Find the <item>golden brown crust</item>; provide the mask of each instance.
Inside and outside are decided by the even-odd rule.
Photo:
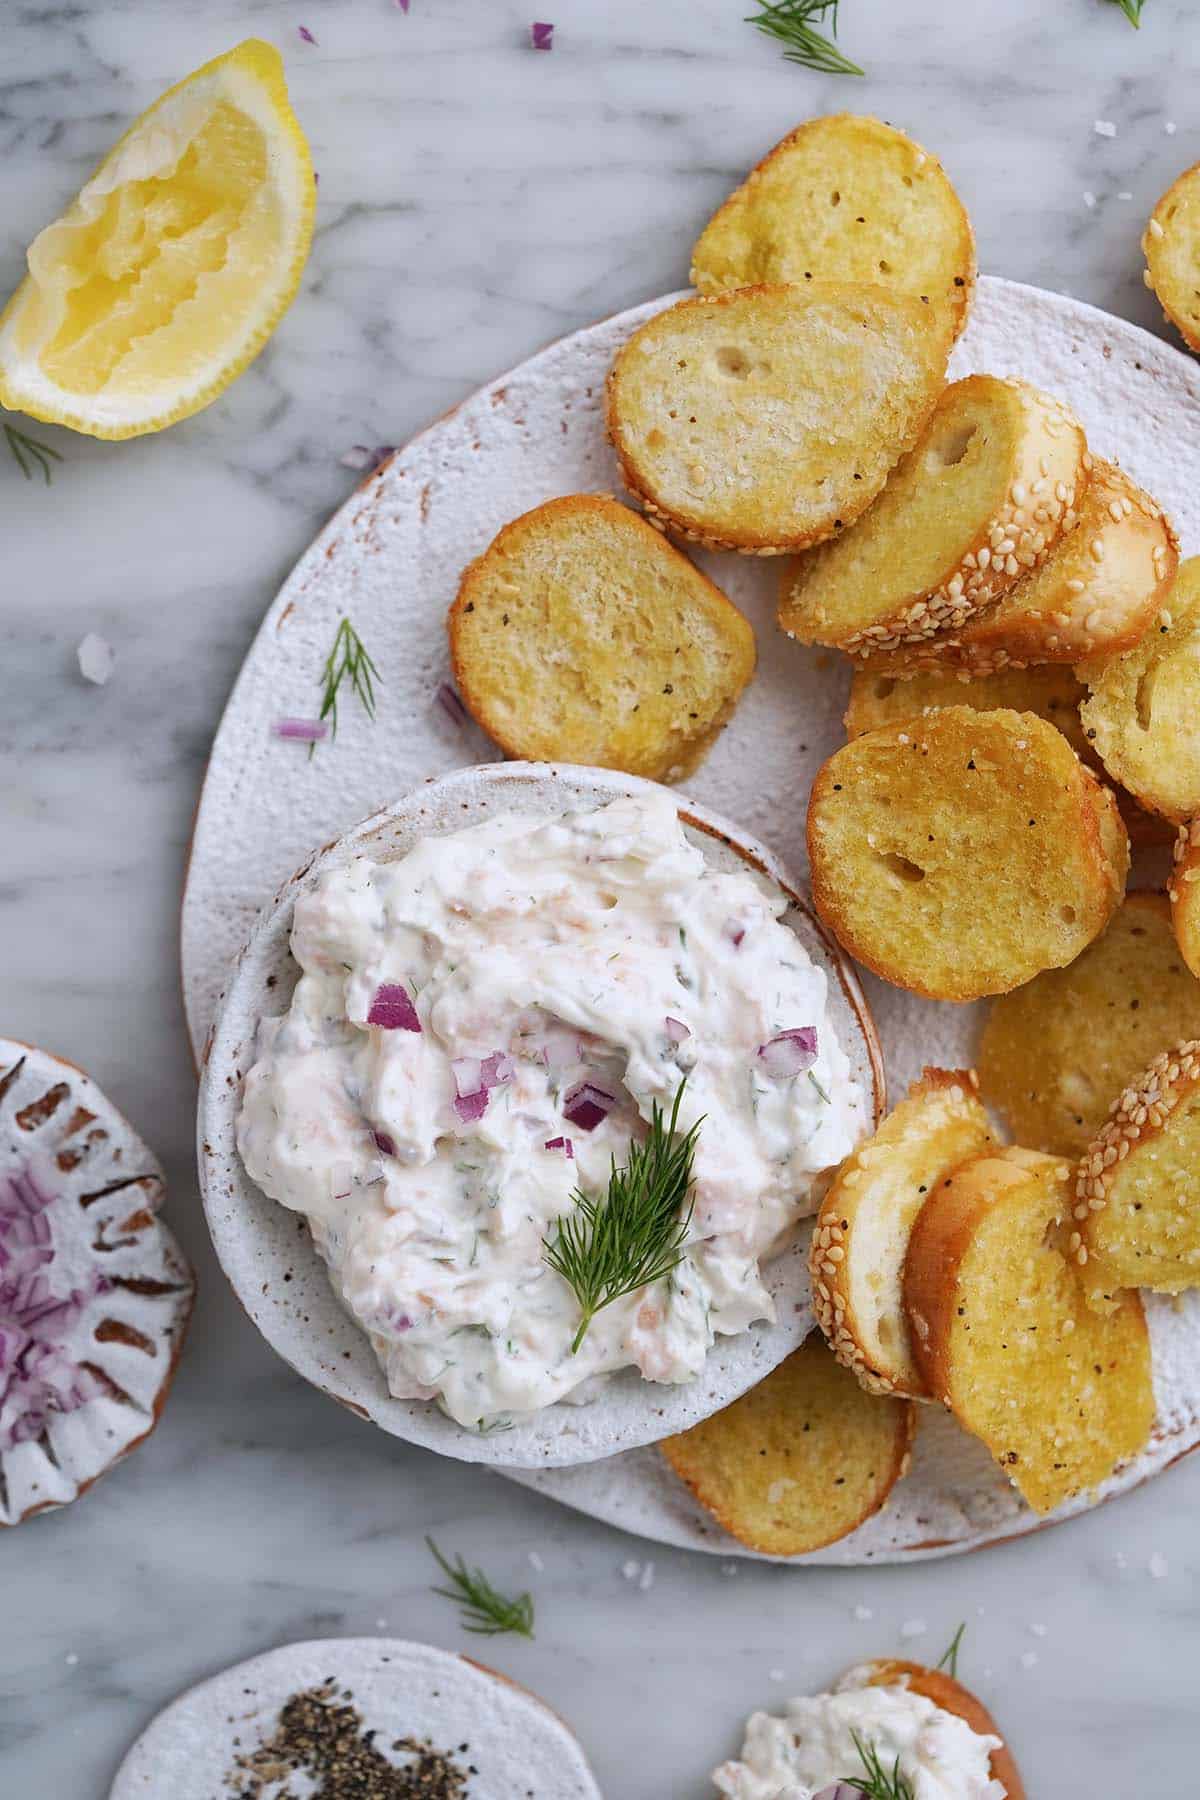
[[[616,768],[652,779],[679,780],[697,766],[727,723],[756,664],[754,633],[745,617],[711,581],[635,512],[606,495],[575,495],[554,499],[510,522],[465,570],[447,621],[453,675],[469,712],[508,755],[517,759],[567,761]],[[586,564],[570,579],[570,556]],[[612,581],[598,578],[607,567]]]
[[[905,1686],[912,1692],[922,1695],[942,1710],[959,1716],[976,1734],[1001,1738],[1001,1747],[990,1754],[991,1777],[1004,1787],[1007,1800],[1025,1800],[1025,1790],[1015,1762],[1000,1729],[991,1713],[971,1690],[946,1672],[900,1658],[884,1658],[864,1665],[871,1670],[870,1686]]]
[[[817,1333],[757,1385],[726,1409],[660,1444],[663,1456],[700,1503],[738,1541],[769,1556],[798,1556],[841,1540],[881,1508],[908,1466],[915,1427],[915,1408],[906,1400],[868,1396],[834,1359]]]
[[[810,1254],[814,1314],[835,1356],[869,1393],[929,1398],[929,1390],[912,1360],[902,1296],[906,1219],[898,1216],[894,1239],[880,1246],[877,1220],[867,1215],[881,1205],[915,1218],[922,1199],[952,1167],[992,1144],[986,1115],[976,1096],[979,1084],[974,1071],[927,1068],[875,1135],[844,1160],[827,1192],[816,1219]],[[883,1344],[881,1322],[873,1325],[856,1306],[855,1288],[862,1264],[869,1280],[883,1278],[883,1292],[870,1296],[882,1302],[890,1344]],[[881,1177],[886,1186],[873,1194]],[[894,1191],[899,1178],[904,1191]]]
[[[920,304],[884,288],[815,282],[808,288],[764,284],[684,299],[639,326],[616,356],[606,384],[606,425],[625,487],[637,500],[653,525],[713,550],[760,556],[782,555],[818,543],[854,521],[874,500],[894,463],[912,446],[932,411],[944,381],[944,351],[931,344]],[[743,329],[761,330],[774,323],[769,314],[785,307],[793,311],[791,334],[796,335],[795,318],[824,306],[872,316],[875,327],[905,340],[914,360],[906,374],[912,391],[877,400],[862,429],[872,440],[861,445],[867,470],[853,471],[848,449],[840,453],[846,469],[829,473],[830,445],[821,443],[822,476],[809,482],[826,493],[824,501],[812,500],[808,522],[797,519],[787,529],[779,518],[774,529],[731,522],[731,502],[718,511],[696,498],[685,504],[677,493],[670,498],[636,442],[636,409],[628,398],[637,362],[667,329],[685,322],[694,332],[724,312]],[[659,381],[654,402],[659,431],[666,420],[678,423],[686,403],[694,405],[698,390],[690,374],[685,384],[673,373],[670,391]],[[766,426],[751,458],[775,472],[782,465],[782,439],[771,445]],[[793,436],[787,440],[790,463],[802,459],[806,453]],[[699,454],[720,453],[720,444],[700,443]],[[843,411],[857,399],[849,390],[840,396]],[[707,481],[707,465],[694,464],[702,487]],[[795,509],[799,480],[789,499],[789,513]],[[775,381],[778,396],[786,401],[788,388]],[[749,375],[754,376],[753,358],[746,358]],[[918,345],[922,352],[919,372],[915,360]]]
[[[965,326],[977,277],[974,236],[970,219],[938,158],[891,125],[872,117],[842,112],[804,121],[769,151],[710,219],[692,253],[691,279],[699,291],[709,294],[764,281],[800,281],[810,279],[883,280],[927,302],[948,351]],[[931,264],[929,218],[908,220],[916,186],[928,188],[946,240]],[[817,188],[826,210],[820,214],[814,203]]]

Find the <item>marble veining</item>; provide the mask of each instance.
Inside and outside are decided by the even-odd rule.
[[[66,457],[49,490],[0,461],[0,992],[0,1027],[83,1061],[159,1152],[171,1183],[170,1218],[200,1270],[201,1300],[175,1392],[156,1438],[79,1505],[0,1538],[0,1792],[44,1800],[102,1800],[122,1750],[148,1717],[188,1682],[287,1638],[381,1630],[469,1649],[452,1610],[431,1595],[425,1530],[538,1598],[537,1641],[491,1643],[491,1659],[573,1719],[607,1793],[628,1800],[705,1795],[705,1770],[734,1745],[741,1715],[877,1650],[936,1656],[965,1619],[964,1662],[1011,1734],[1033,1795],[1147,1791],[1174,1800],[1194,1792],[1199,1462],[1054,1533],[933,1567],[782,1573],[643,1545],[486,1474],[401,1448],[321,1399],[277,1361],[242,1319],[213,1261],[199,1212],[191,1150],[194,1086],[176,988],[179,883],[207,744],[246,645],[281,578],[355,478],[336,459],[351,443],[398,442],[473,386],[565,330],[682,283],[696,229],[744,169],[801,116],[844,105],[874,110],[906,126],[941,154],[973,213],[983,268],[1068,292],[1159,330],[1156,305],[1141,285],[1138,237],[1151,202],[1200,151],[1193,113],[1200,49],[1188,0],[1149,0],[1139,34],[1105,0],[947,8],[938,0],[845,0],[842,42],[871,75],[841,83],[787,66],[727,0],[554,0],[555,51],[532,54],[517,0],[414,0],[407,18],[387,1],[81,0],[69,7],[30,0],[6,11],[0,60],[0,288],[16,283],[23,245],[70,194],[132,114],[177,76],[253,31],[279,42],[321,177],[317,239],[302,293],[269,350],[220,404],[160,438],[109,446],[46,431]],[[79,680],[74,647],[88,630],[112,640],[118,665],[102,690]]]

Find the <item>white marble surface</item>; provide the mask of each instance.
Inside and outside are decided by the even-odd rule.
[[[0,73],[0,287],[16,282],[23,243],[58,208],[128,118],[173,78],[253,30],[280,43],[321,176],[318,234],[303,293],[269,351],[222,403],[161,439],[108,447],[51,433],[66,459],[48,491],[0,461],[0,1026],[83,1061],[156,1146],[172,1180],[171,1218],[201,1271],[201,1302],[173,1401],[153,1442],[76,1508],[0,1540],[0,1794],[30,1800],[103,1800],[120,1751],[151,1714],[187,1682],[287,1638],[380,1630],[468,1646],[447,1604],[431,1596],[424,1530],[538,1596],[538,1640],[490,1644],[492,1659],[573,1718],[608,1794],[630,1800],[706,1794],[705,1776],[750,1707],[823,1681],[857,1655],[902,1648],[936,1656],[960,1619],[969,1622],[962,1668],[991,1698],[1023,1761],[1032,1796],[1141,1793],[1177,1800],[1195,1792],[1199,1462],[1076,1524],[963,1560],[909,1570],[777,1572],[656,1550],[574,1517],[492,1476],[398,1448],[298,1383],[242,1321],[206,1247],[189,1148],[194,1091],[176,985],[176,912],[190,819],[214,722],[247,643],[280,578],[352,480],[335,459],[352,442],[398,441],[477,382],[561,331],[680,283],[694,231],[747,164],[802,115],[844,104],[872,109],[907,126],[942,154],[974,214],[983,267],[1065,290],[1153,326],[1136,244],[1145,210],[1200,145],[1189,110],[1200,76],[1200,41],[1187,0],[1149,0],[1140,34],[1105,0],[946,6],[942,0],[845,0],[843,43],[874,71],[867,83],[833,82],[787,66],[742,20],[740,0],[545,0],[559,31],[550,57],[524,48],[528,10],[514,0],[414,0],[407,19],[386,0],[81,0],[69,7],[27,0],[4,9]],[[108,688],[86,688],[74,671],[75,644],[90,629],[110,637],[119,660]],[[628,1560],[654,1565],[648,1588],[622,1573]]]

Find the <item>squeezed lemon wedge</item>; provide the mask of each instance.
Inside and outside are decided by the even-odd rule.
[[[271,45],[251,38],[193,73],[162,96],[121,138],[63,215],[39,234],[27,252],[28,273],[0,318],[0,405],[98,437],[118,439],[160,429],[199,410],[218,396],[261,350],[298,288],[312,237],[315,181],[307,142],[289,104],[281,57]]]

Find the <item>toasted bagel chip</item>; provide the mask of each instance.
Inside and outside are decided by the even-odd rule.
[[[1091,1309],[1077,1260],[1080,1234],[1072,1225],[1073,1169],[1063,1160],[1015,1147],[964,1163],[930,1196],[912,1229],[903,1289],[915,1355],[929,1388],[988,1449],[1031,1507],[1040,1514],[1096,1487],[1146,1444],[1154,1418],[1149,1335],[1137,1293],[1120,1294],[1107,1317]]]
[[[1075,528],[1077,499],[1086,486],[1090,464],[1083,429],[1066,407],[1023,381],[974,374],[945,388],[918,442],[893,471],[876,502],[855,526],[789,564],[782,581],[778,619],[784,631],[801,642],[831,645],[872,657],[931,639],[938,631],[954,631],[1009,591],[1039,565],[1062,535]]]
[[[1163,307],[1165,318],[1177,328],[1190,349],[1200,352],[1200,167],[1200,163],[1183,172],[1160,198],[1151,215],[1141,242],[1146,261],[1145,284],[1153,291]]]
[[[1168,886],[1172,925],[1177,944],[1187,967],[1200,980],[1200,820],[1193,820],[1179,827],[1173,851],[1173,866]]]
[[[477,721],[511,757],[613,768],[659,780],[678,780],[697,766],[723,729],[755,667],[754,631],[741,613],[693,564],[629,508],[606,496],[578,495],[550,501],[508,524],[465,572],[448,620],[453,670],[465,702]]]
[[[877,668],[873,659],[855,667],[844,722],[850,740],[880,727],[922,717],[941,706],[966,705],[983,712],[1001,708],[1035,713],[1060,731],[1082,761],[1112,787],[1124,825],[1135,848],[1172,843],[1173,833],[1169,822],[1141,808],[1131,794],[1111,783],[1084,729],[1078,708],[1088,692],[1072,670],[1061,665],[1013,666],[984,676],[944,669],[899,673]]]
[[[817,773],[808,808],[808,841],[814,902],[821,916],[851,953],[887,980],[932,999],[965,1000],[1010,990],[1045,968],[1069,964],[1103,928],[1121,898],[1128,866],[1128,840],[1113,798],[1080,762],[1058,731],[1034,714],[951,706],[905,724],[869,732],[836,752]]]
[[[929,309],[930,325],[948,349],[963,329],[976,277],[975,244],[968,216],[938,159],[894,127],[872,117],[842,113],[806,121],[776,145],[710,220],[693,250],[691,280],[705,294],[766,282],[833,280],[876,283],[912,296]]]
[[[874,500],[895,462],[914,444],[944,380],[944,351],[931,334],[919,300],[878,287],[816,282],[799,286],[762,286],[682,301],[641,325],[618,354],[608,382],[608,428],[627,488],[662,526],[715,549],[772,555],[816,543],[851,524]]]
[[[819,1211],[812,1244],[811,1265],[815,1317],[837,1357],[868,1391],[928,1398],[928,1390],[912,1355],[902,1293],[904,1264],[911,1228],[928,1194],[958,1164],[990,1147],[994,1142],[973,1071],[928,1068],[872,1136],[842,1163]]]
[[[1155,620],[1178,569],[1178,540],[1163,510],[1116,465],[1097,459],[1076,502],[1072,526],[1056,539],[1037,568],[1021,577],[1002,598],[961,624],[926,640],[869,656],[868,667],[894,673],[941,669],[984,675],[1045,664],[1075,664],[1088,657],[1110,657],[1135,645]]]
[[[1133,794],[1143,807],[1180,824],[1200,814],[1200,592],[1200,560],[1200,556],[1182,563],[1151,628],[1131,650],[1108,660],[1093,659],[1080,664],[1079,671],[1091,691],[1080,710],[1084,727],[1110,776]]]
[[[987,676],[971,676],[965,672],[938,670],[904,676],[878,671],[870,661],[855,667],[844,723],[849,740],[870,731],[922,717],[937,708],[964,705],[983,712],[1001,708],[1034,713],[1056,727],[1083,761],[1099,769],[1099,761],[1084,732],[1078,709],[1087,690],[1070,669],[1052,666],[1024,669],[1009,669]]]
[[[945,1671],[900,1658],[883,1658],[856,1666],[847,1676],[865,1676],[865,1686],[903,1686],[928,1699],[941,1710],[958,1715],[976,1734],[1001,1738],[1001,1746],[990,1753],[991,1778],[1002,1785],[1006,1800],[1025,1800],[1025,1790],[1015,1762],[994,1717],[980,1699],[967,1687]]]
[[[1165,1049],[1121,1094],[1109,1121],[1082,1155],[1076,1178],[1075,1220],[1080,1232],[1075,1254],[1107,1310],[1121,1288],[1139,1287],[1172,1294],[1200,1285],[1200,1204],[1197,1199],[1197,1172],[1200,1168],[1200,1039],[1191,1038]]]
[[[1161,893],[1130,892],[1106,929],[1069,967],[1045,972],[992,1004],[979,1045],[978,1068],[983,1097],[1002,1117],[1016,1139],[1050,1153],[1078,1158],[1099,1132],[1114,1100],[1160,1051],[1188,1036],[1200,1035],[1200,983],[1189,970],[1172,933],[1168,902]]]
[[[868,1395],[834,1359],[820,1334],[813,1335],[759,1384],[728,1407],[685,1432],[663,1440],[661,1448],[671,1466],[697,1498],[731,1535],[750,1548],[774,1556],[800,1555],[838,1541],[879,1510],[909,1464],[916,1412],[906,1399]]]

